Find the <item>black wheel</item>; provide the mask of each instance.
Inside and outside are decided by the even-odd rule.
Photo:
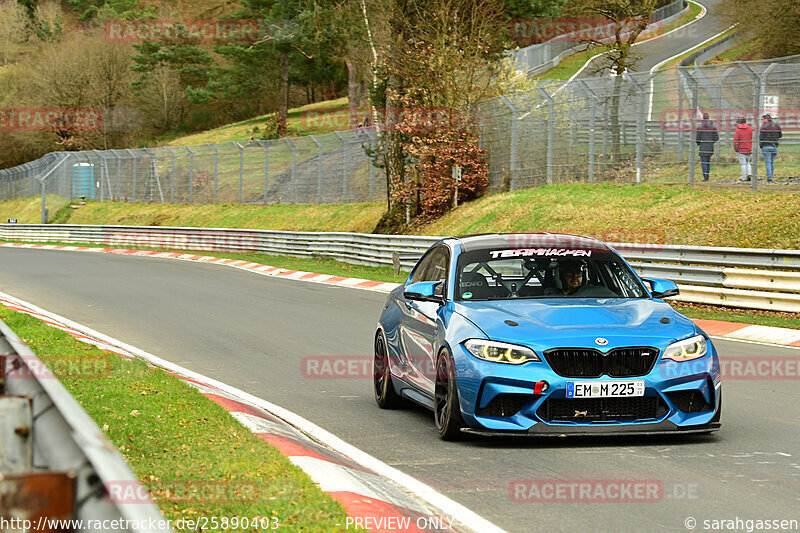
[[[437,430],[442,440],[459,440],[464,437],[461,429],[464,425],[460,410],[455,371],[449,352],[445,348],[439,355],[436,366],[435,389],[434,417]]]
[[[375,343],[375,350],[373,370],[373,377],[375,398],[378,405],[384,409],[391,409],[399,407],[404,403],[402,398],[397,394],[392,384],[390,368],[388,358],[388,354],[383,335],[380,331],[376,336]]]

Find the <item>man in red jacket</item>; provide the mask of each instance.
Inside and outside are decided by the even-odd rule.
[[[753,129],[746,122],[746,118],[742,117],[738,119],[738,124],[734,136],[734,150],[737,154],[741,168],[741,181],[749,181],[751,178],[751,163],[752,145]]]

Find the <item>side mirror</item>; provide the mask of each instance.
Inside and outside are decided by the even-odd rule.
[[[444,303],[443,282],[438,281],[436,282],[421,282],[413,283],[407,286],[404,291],[404,297],[409,300],[435,302],[440,304]]]
[[[650,279],[644,278],[644,281],[650,285],[652,297],[661,299],[667,297],[676,296],[679,294],[679,290],[676,284],[672,281],[661,279]]]

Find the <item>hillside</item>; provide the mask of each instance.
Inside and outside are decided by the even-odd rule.
[[[742,191],[657,185],[601,185],[569,184],[491,195],[461,206],[435,223],[414,229],[417,234],[448,235],[488,232],[526,232],[547,231],[591,235],[605,240],[712,246],[800,249],[800,193],[785,192],[754,194]],[[64,207],[59,211],[51,210],[51,220],[64,223],[257,228],[283,230],[372,232],[386,208],[384,203],[332,205],[290,205],[246,206],[226,204],[210,205],[176,205],[94,202],[78,208]],[[39,223],[39,198],[0,202],[0,221],[14,216],[21,223]],[[57,206],[54,198],[47,205]]]

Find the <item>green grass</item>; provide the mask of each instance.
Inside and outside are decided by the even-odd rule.
[[[293,205],[287,204],[265,206],[229,204],[160,204],[91,201],[77,208],[70,207],[68,203],[54,202],[50,208],[51,218],[60,223],[76,224],[166,226],[257,228],[300,231],[332,231],[371,232],[382,215],[386,205],[380,203],[354,204]],[[3,222],[10,217],[17,217],[19,223],[40,223],[40,199],[34,197],[22,200],[0,201],[0,218]],[[59,212],[55,209],[58,205],[64,205]]]
[[[419,234],[449,235],[490,232],[525,232],[546,231],[588,235],[611,241],[763,248],[800,249],[800,193],[752,194],[747,190],[715,189],[666,185],[568,184],[490,195],[464,205],[433,223],[417,230]]]
[[[706,305],[670,302],[673,307],[690,318],[697,319],[717,320],[750,324],[788,328],[800,330],[800,319],[796,313],[790,313],[737,309],[720,308]]]
[[[0,222],[6,223],[9,218],[16,218],[19,223],[41,223],[41,197],[27,197],[0,201]],[[54,222],[59,212],[69,205],[69,199],[55,195],[46,195],[46,207],[48,210],[48,222]]]
[[[739,60],[746,61],[764,59],[763,54],[759,53],[758,46],[759,42],[755,39],[751,39],[740,43],[712,58],[705,64],[712,64],[731,63]]]
[[[571,183],[490,195],[460,206],[434,223],[409,230],[422,235],[453,235],[486,232],[544,231],[591,235],[606,240],[617,241],[761,248],[800,249],[800,193],[773,187],[766,193],[752,194],[747,186],[732,188],[689,187],[672,185],[589,184]],[[139,204],[116,202],[91,202],[77,209],[66,207],[59,219],[73,224],[257,228],[281,230],[371,232],[383,214],[384,204],[284,205],[252,206],[231,205]],[[38,212],[34,209],[31,221],[17,215],[27,207],[15,201],[0,202],[0,216],[18,216],[21,222],[38,222]],[[676,166],[667,165],[661,171],[681,172]],[[723,169],[716,164],[712,169],[712,177]],[[36,206],[39,200],[32,198],[27,201]],[[731,173],[737,172],[736,167],[728,167]]]
[[[287,117],[288,136],[322,135],[336,131],[345,131],[350,129],[348,122],[348,98],[339,99],[314,103],[289,110]],[[256,125],[263,133],[266,120],[271,120],[271,115],[265,115],[190,135],[175,138],[166,143],[170,146],[197,145],[208,143],[218,143],[249,140]]]
[[[273,447],[254,435],[219,406],[182,381],[138,360],[129,361],[78,341],[68,335],[29,316],[0,307],[0,317],[50,366],[56,361],[102,361],[101,377],[89,375],[59,376],[66,387],[120,451],[139,479],[150,492],[163,514],[171,520],[203,516],[276,517],[282,529],[292,531],[328,531],[345,529],[334,524],[345,524],[346,515],[341,506],[318,488],[306,475]]]
[[[584,66],[589,59],[604,52],[602,48],[591,48],[591,49],[575,53],[562,60],[558,65],[539,75],[535,76],[536,79],[541,79],[568,80]],[[657,37],[684,25],[694,20],[698,16],[702,9],[700,5],[694,2],[689,2],[689,11],[679,19],[663,27],[656,28],[654,31],[641,35],[637,41],[646,40]]]

